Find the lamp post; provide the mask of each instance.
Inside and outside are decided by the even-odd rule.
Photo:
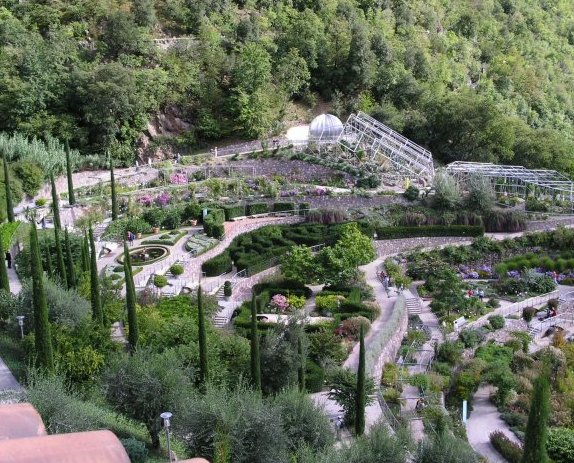
[[[23,327],[24,321],[25,316],[21,315],[20,316],[16,316],[16,318],[18,322],[19,328],[20,326],[21,339],[25,338],[24,337]]]
[[[163,420],[163,425],[166,431],[167,439],[167,445],[169,462],[171,463],[172,461],[171,453],[170,438],[170,420],[172,416],[172,412],[163,412],[160,416]]]

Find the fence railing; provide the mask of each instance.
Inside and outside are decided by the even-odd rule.
[[[535,338],[539,338],[545,335],[546,331],[550,328],[556,326],[561,326],[561,327],[574,325],[574,312],[567,312],[544,320],[531,322],[528,329],[534,331],[533,335]]]
[[[401,427],[401,423],[395,416],[390,408],[386,402],[380,390],[378,390],[376,394],[379,405],[384,416],[388,423],[395,432]]]
[[[487,324],[489,322],[488,318],[494,315],[501,315],[505,317],[514,314],[521,313],[524,308],[537,306],[545,303],[554,298],[559,298],[560,293],[557,289],[555,291],[523,300],[495,310],[480,318],[475,321],[467,323],[463,328],[477,328]]]

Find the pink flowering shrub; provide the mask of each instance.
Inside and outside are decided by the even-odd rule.
[[[181,185],[186,184],[188,183],[188,179],[186,174],[184,173],[175,173],[170,176],[170,181],[172,184]]]
[[[161,192],[156,198],[156,204],[159,206],[165,206],[169,204],[171,200],[171,195],[167,192]]]
[[[139,204],[145,206],[151,206],[153,201],[152,197],[150,195],[146,194],[147,195],[140,196],[137,201],[138,201]]]
[[[275,309],[279,312],[282,313],[286,311],[289,307],[289,303],[287,297],[284,297],[286,296],[279,294],[277,294],[272,297],[270,302],[270,306]]]

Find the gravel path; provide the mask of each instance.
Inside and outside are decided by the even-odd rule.
[[[494,391],[494,387],[487,385],[481,385],[475,394],[473,400],[473,410],[467,422],[467,432],[468,440],[473,449],[483,456],[491,463],[505,463],[506,461],[494,448],[490,442],[489,435],[496,430],[502,431],[508,438],[517,443],[521,443],[505,422],[501,420],[500,414],[495,406],[490,400],[490,396]]]

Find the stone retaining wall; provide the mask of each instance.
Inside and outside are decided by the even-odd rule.
[[[375,364],[373,365],[371,373],[376,385],[380,384],[380,379],[382,375],[383,369],[385,363],[394,362],[408,327],[408,314],[405,301],[403,296],[400,296],[395,305],[393,311],[398,310],[402,311],[396,315],[399,317],[398,326],[394,331],[382,349]],[[396,306],[400,303],[402,304],[402,308]],[[384,331],[381,335],[382,336],[386,335]]]

